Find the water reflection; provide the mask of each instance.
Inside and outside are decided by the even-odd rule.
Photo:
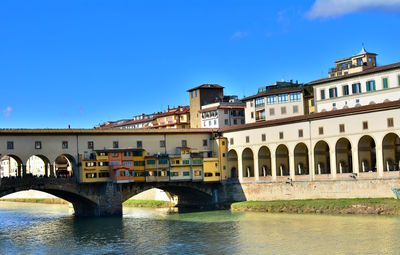
[[[397,236],[400,232],[400,220],[396,217],[293,215],[252,213],[234,213],[226,211],[202,212],[179,214],[163,209],[124,208],[124,218],[99,218],[89,219],[72,217],[71,213],[66,205],[43,205],[0,202],[0,254],[34,253],[32,254],[107,254],[111,253],[146,254],[236,254],[389,254],[398,253],[400,246]]]

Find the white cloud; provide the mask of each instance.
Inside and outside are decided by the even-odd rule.
[[[231,39],[241,39],[247,36],[248,35],[247,32],[237,31],[232,35]]]
[[[10,106],[7,106],[5,110],[3,110],[3,114],[5,118],[6,116],[6,118],[10,116],[13,110],[14,109]]]
[[[351,13],[366,10],[373,10],[396,11],[400,11],[400,0],[316,0],[313,5],[311,9],[307,14],[308,17],[312,19],[321,17],[324,18],[342,16]]]

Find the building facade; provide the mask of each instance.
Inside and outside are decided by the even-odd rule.
[[[244,114],[245,104],[238,100],[232,99],[226,102],[218,102],[202,106],[200,111],[201,115],[201,128],[211,128],[215,129],[222,128],[229,126],[241,125],[245,124],[245,119]]]

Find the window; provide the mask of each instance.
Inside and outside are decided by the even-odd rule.
[[[298,113],[298,106],[296,105],[297,106],[293,106],[293,113]]]
[[[184,173],[183,171],[183,176],[189,176],[190,174],[190,172],[186,171]]]
[[[299,92],[295,93],[290,93],[290,101],[293,102],[297,102],[301,100],[301,93]]]
[[[343,124],[339,124],[339,131],[340,133],[344,133],[345,131],[345,125]]]
[[[366,84],[366,90],[367,92],[374,91],[376,90],[375,85],[375,81],[373,80],[369,81],[367,81]]]
[[[100,172],[99,174],[99,178],[106,178],[110,177],[110,176],[109,172]]]
[[[398,75],[398,86],[400,86],[400,75]]]
[[[321,101],[322,100],[326,99],[325,98],[325,90],[321,89],[320,92]]]
[[[203,146],[208,146],[208,142],[207,139],[203,139]]]
[[[388,87],[388,78],[383,78],[382,80],[384,90],[385,89],[389,88]]]
[[[264,98],[265,97],[259,97],[261,98],[256,98],[255,105],[256,103],[256,107],[260,106],[264,106],[264,101],[265,103]]]
[[[142,148],[142,141],[137,141],[137,148]]]
[[[68,141],[62,141],[62,149],[68,149]]]
[[[188,160],[182,160],[182,164],[185,165],[190,165],[190,160],[186,159]]]
[[[97,178],[97,173],[86,173],[86,178]]]
[[[112,157],[118,157],[120,155],[118,153],[114,152],[112,153]]]
[[[333,88],[329,88],[329,98],[336,98],[337,96],[337,88],[335,87]]]
[[[237,119],[234,119],[233,122],[234,125],[237,125]]]
[[[117,141],[113,141],[113,148],[119,148],[119,142]]]
[[[166,144],[165,145],[165,140],[160,140],[160,146],[161,148],[165,148]]]
[[[366,130],[368,129],[368,123],[369,122],[365,121],[361,124],[363,125],[363,129]]]
[[[249,143],[250,141],[249,136],[246,136],[246,143]]]
[[[276,102],[276,96],[274,95],[272,96],[267,96],[267,104],[269,105],[277,103]]]
[[[14,142],[12,141],[7,141],[7,149],[9,150],[13,150],[14,148]]]
[[[145,165],[145,161],[134,161],[134,166],[144,166]]]
[[[195,90],[195,97],[199,96],[198,95],[198,90]]]
[[[241,119],[241,124],[245,124],[245,120],[243,119]]]
[[[253,107],[254,103],[253,105],[253,101],[250,102],[250,107]]]
[[[356,83],[352,84],[352,94],[356,94],[361,93],[361,83]]]
[[[288,101],[288,94],[279,94],[278,97],[278,103],[287,103]]]
[[[230,138],[230,142],[229,140],[230,145],[234,145],[234,139],[232,138]]]
[[[123,161],[122,164],[123,162],[123,166],[130,167],[132,166],[132,161]]]
[[[275,114],[275,109],[274,108],[270,108],[269,112],[270,114],[270,116],[274,116]]]
[[[298,136],[299,138],[303,137],[303,129],[299,129],[298,132]]]
[[[357,63],[357,66],[362,66],[363,65],[363,61],[362,58],[358,58],[356,59]]]
[[[281,114],[286,114],[286,107],[281,107]]]
[[[143,151],[139,150],[134,150],[133,152],[133,156],[136,157],[141,157],[143,155]]]
[[[263,142],[266,141],[266,136],[267,135],[263,134],[261,135],[261,139]]]
[[[181,143],[182,147],[187,147],[187,140],[182,140]]]
[[[160,164],[165,164],[163,165],[168,164],[168,160],[166,159],[159,159],[158,162]]]
[[[41,141],[35,141],[35,149],[41,149],[42,147]]]
[[[251,112],[251,118],[254,119],[254,112]]]
[[[131,156],[131,152],[130,151],[126,151],[122,154],[126,157],[127,157]]]
[[[284,133],[283,132],[279,132],[279,139],[283,139],[284,137]]]
[[[225,119],[224,122],[225,125],[228,125],[228,119]]]
[[[324,132],[323,127],[319,127],[319,135],[323,135]]]
[[[94,149],[94,142],[92,141],[88,141],[88,149]]]
[[[228,114],[228,109],[224,109],[224,114]]]
[[[350,95],[349,94],[349,86],[348,85],[344,85],[342,88],[343,97],[344,96]]]
[[[387,121],[387,126],[389,127],[393,127],[394,126],[394,122],[393,118],[388,118]]]

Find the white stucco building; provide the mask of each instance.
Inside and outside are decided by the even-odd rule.
[[[234,126],[241,125],[245,124],[245,120],[244,113],[245,104],[240,101],[236,100],[232,100],[229,102],[218,102],[202,106],[200,111],[201,115],[201,128],[222,128],[228,126]]]

